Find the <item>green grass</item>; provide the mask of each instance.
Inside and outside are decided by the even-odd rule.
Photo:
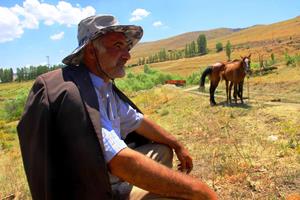
[[[28,82],[18,83],[10,83],[0,84],[0,199],[7,197],[11,195],[15,195],[17,199],[22,199],[27,200],[31,199],[28,186],[23,167],[20,149],[18,139],[16,132],[17,119],[18,119],[20,114],[23,109],[24,101],[20,103],[20,96],[26,96],[32,84],[32,81]],[[8,105],[20,105],[17,107],[11,107],[10,111],[6,109]],[[10,118],[9,116],[16,113],[16,110],[18,113],[18,117]],[[21,97],[24,99],[26,97]]]

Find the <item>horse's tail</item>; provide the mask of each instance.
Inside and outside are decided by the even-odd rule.
[[[200,87],[198,88],[203,90],[204,88],[205,80],[206,76],[212,73],[212,66],[208,66],[204,71],[201,76],[200,83]]]

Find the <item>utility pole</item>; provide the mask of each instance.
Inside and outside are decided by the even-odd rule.
[[[49,69],[50,67],[50,60],[49,62],[50,57],[48,56],[46,56],[47,60],[47,65]]]

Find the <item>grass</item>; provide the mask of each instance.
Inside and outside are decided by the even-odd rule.
[[[176,136],[190,151],[194,159],[194,169],[191,175],[204,181],[217,191],[220,199],[284,199],[290,194],[300,192],[300,107],[293,104],[275,104],[271,106],[262,102],[269,101],[273,98],[263,95],[271,92],[276,95],[285,98],[287,102],[295,100],[300,93],[299,87],[300,77],[299,68],[282,66],[280,65],[278,70],[263,76],[250,77],[251,100],[260,99],[256,101],[246,102],[245,106],[228,106],[221,104],[215,107],[210,107],[208,97],[186,92],[180,88],[169,85],[160,85],[147,90],[126,92],[145,114]],[[17,121],[10,121],[0,118],[0,199],[13,194],[20,199],[31,199],[22,165],[22,161],[15,129]],[[2,113],[5,100],[16,98],[18,92],[30,87],[32,82],[17,84],[0,84],[0,107]],[[218,94],[224,94],[224,83],[221,83],[218,89]],[[218,97],[217,102],[225,100]],[[192,79],[196,78],[195,74]]]
[[[279,113],[272,107],[261,104],[248,104],[248,106],[235,107],[219,106],[213,108],[209,106],[207,97],[188,94],[178,89],[164,86],[140,93],[132,99],[145,110],[147,115],[171,132],[182,142],[186,145],[193,155],[195,168],[192,175],[201,179],[207,183],[217,191],[221,199],[282,199],[291,193],[299,191],[300,169],[299,134],[300,127],[299,126],[300,115],[296,107],[286,111],[285,115],[292,115],[294,118],[287,122],[286,117],[283,113]],[[160,101],[149,104],[140,104],[147,99],[160,99]],[[268,138],[272,135],[278,136],[278,140],[272,142]],[[296,147],[289,142],[292,138],[299,143]],[[166,110],[168,114],[162,115]]]
[[[24,171],[18,139],[16,131],[17,120],[6,120],[5,105],[8,101],[14,101],[20,93],[24,92],[24,90],[28,91],[32,84],[32,81],[28,82],[20,83],[10,83],[0,84],[0,199],[13,195],[19,199],[31,199],[27,182]]]

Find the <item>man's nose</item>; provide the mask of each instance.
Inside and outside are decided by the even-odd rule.
[[[128,60],[132,57],[131,56],[128,49],[124,49],[122,53],[122,58]]]

